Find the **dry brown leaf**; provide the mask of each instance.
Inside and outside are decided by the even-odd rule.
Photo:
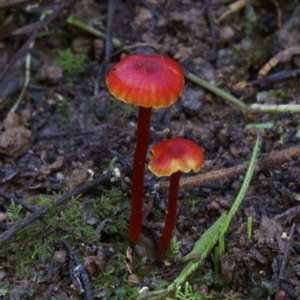
[[[46,166],[42,166],[41,170],[40,170],[43,175],[48,175],[55,171],[59,170],[63,165],[64,161],[64,157],[58,157],[56,161],[51,164]]]

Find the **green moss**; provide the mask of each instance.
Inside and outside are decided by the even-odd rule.
[[[37,197],[28,203],[39,207],[44,206],[49,206],[47,215],[44,219],[45,222],[37,221],[20,231],[11,239],[9,243],[4,244],[0,250],[0,256],[6,258],[1,261],[1,268],[4,268],[8,273],[8,278],[10,282],[5,288],[2,293],[6,293],[9,300],[17,280],[35,281],[34,279],[40,271],[39,267],[45,268],[52,260],[53,255],[57,248],[61,248],[60,240],[63,238],[69,242],[82,259],[85,249],[85,245],[89,242],[93,242],[99,245],[99,237],[94,228],[86,224],[87,220],[92,217],[96,217],[101,221],[107,218],[111,218],[114,221],[110,224],[106,224],[102,233],[108,237],[113,238],[115,247],[115,253],[105,267],[101,276],[96,276],[90,279],[94,290],[99,292],[108,289],[110,296],[106,299],[136,299],[137,287],[126,284],[117,289],[116,282],[116,278],[122,278],[122,282],[126,282],[128,275],[128,270],[124,262],[126,249],[128,245],[127,234],[128,220],[130,205],[129,199],[119,189],[115,188],[111,190],[104,191],[102,195],[96,198],[84,201],[78,197],[71,200],[66,204],[62,206],[56,206],[52,199],[42,196]],[[11,226],[12,224],[28,215],[21,207],[12,203],[7,211]],[[35,296],[35,292],[40,286],[31,291]],[[135,295],[135,298],[130,298],[130,295]],[[72,293],[71,289],[68,293]]]
[[[75,55],[71,49],[69,48],[68,48],[64,50],[57,50],[58,57],[57,55],[56,62],[57,64],[62,70],[67,75],[72,75],[80,71],[85,65],[87,58],[87,52],[84,52],[80,54]]]
[[[236,46],[235,45],[234,50],[241,62],[241,67],[237,71],[237,77],[244,76],[246,75],[248,70],[257,70],[261,68],[264,64],[269,54],[273,47],[276,40],[277,34],[276,32],[273,34],[265,36],[261,33],[265,31],[258,19],[256,12],[252,6],[250,1],[247,1],[245,12],[245,39],[249,44],[248,49],[245,51]]]

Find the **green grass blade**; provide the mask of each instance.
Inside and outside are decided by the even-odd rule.
[[[231,103],[243,111],[244,114],[246,114],[248,110],[248,109],[247,105],[235,97],[219,88],[213,85],[202,79],[196,75],[190,72],[185,72],[185,78],[191,81],[209,91],[222,98]]]
[[[224,222],[226,219],[226,214],[220,216],[218,220],[207,230],[195,244],[193,250],[183,258],[185,261],[191,259],[191,255],[199,255],[200,257],[196,262],[190,261],[181,272],[177,279],[168,287],[168,290],[172,290],[175,289],[183,283],[191,273],[199,267],[210,253],[218,239],[221,228],[224,226]]]
[[[227,217],[225,221],[224,220],[224,225],[221,231],[219,242],[220,248],[221,253],[225,251],[224,242],[224,234],[226,233],[230,223],[232,219],[236,213],[248,189],[252,176],[254,172],[257,160],[257,157],[260,150],[261,143],[261,139],[260,134],[257,138],[252,154],[246,174],[243,183],[239,192],[232,206],[227,215]]]

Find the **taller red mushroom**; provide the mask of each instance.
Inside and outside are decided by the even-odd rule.
[[[151,113],[151,108],[165,108],[177,101],[184,87],[184,75],[182,70],[178,63],[172,59],[166,56],[156,55],[134,54],[119,61],[112,69],[108,75],[106,81],[109,91],[118,99],[131,104],[138,106],[139,110],[137,124],[137,142],[134,157],[132,179],[132,201],[129,231],[129,238],[133,243],[137,243],[141,234],[142,223],[143,201],[144,172],[146,156],[149,140],[149,136]]]

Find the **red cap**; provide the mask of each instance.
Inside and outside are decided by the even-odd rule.
[[[153,155],[150,159],[149,164],[149,168],[155,175],[159,177],[164,176],[169,176],[173,173],[180,171],[187,173],[192,170],[198,172],[202,167],[204,163],[204,155],[202,149],[195,143],[189,140],[182,138],[172,138],[159,143],[151,148]]]
[[[179,64],[174,60],[166,56],[156,55],[134,54],[124,58],[115,65],[108,75],[106,81],[109,91],[118,99],[137,106],[160,108],[167,107],[177,101],[184,87],[184,74]]]

